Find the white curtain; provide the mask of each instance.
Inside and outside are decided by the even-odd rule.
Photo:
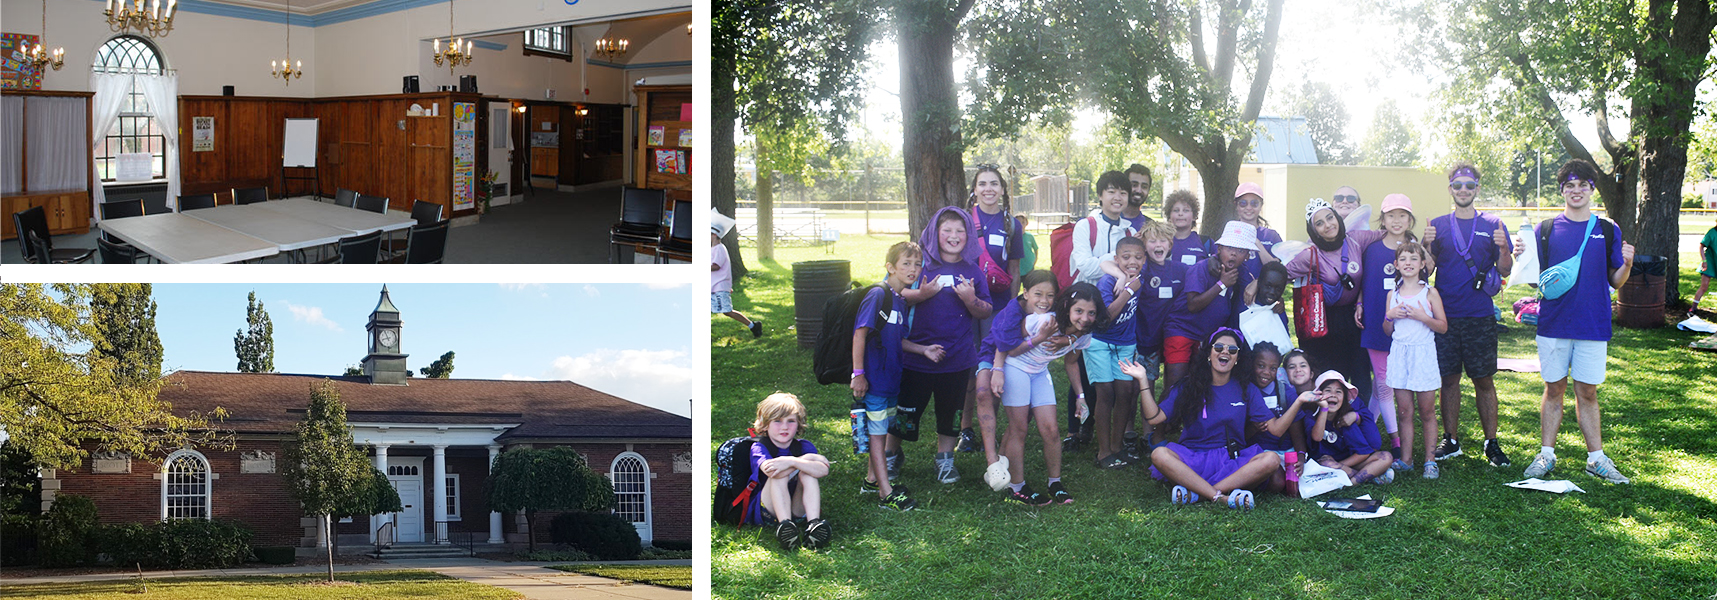
[[[90,87],[94,92],[92,112],[94,135],[90,137],[94,147],[99,148],[105,143],[107,132],[114,126],[132,84],[132,75],[101,73],[92,73]],[[106,200],[103,188],[98,177],[91,191],[92,213],[98,221],[100,217],[100,205]],[[94,153],[98,156],[102,154],[99,150]]]
[[[10,195],[20,193],[22,186],[22,151],[23,137],[15,134],[0,136],[0,194]],[[17,132],[23,129],[24,96],[0,96],[0,131]]]
[[[164,136],[164,175],[167,181],[167,205],[170,210],[176,210],[176,200],[180,191],[180,171],[178,146],[179,126],[177,111],[177,81],[176,74],[137,76],[135,82],[138,91],[143,94],[156,121],[159,130]]]
[[[87,150],[84,146],[88,127],[85,101],[79,98],[51,97],[28,97],[24,114],[26,134],[25,139],[27,172],[26,179],[32,193],[80,190],[86,188],[88,167],[84,162]]]

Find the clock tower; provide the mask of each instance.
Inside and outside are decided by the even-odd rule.
[[[368,355],[362,361],[363,372],[370,378],[372,384],[391,385],[406,385],[409,369],[405,361],[408,355],[401,353],[401,322],[398,310],[391,301],[387,288],[384,283],[378,305],[372,312],[366,325],[369,341]]]

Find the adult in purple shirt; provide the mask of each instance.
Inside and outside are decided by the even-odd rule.
[[[1432,219],[1425,229],[1422,239],[1435,260],[1435,286],[1441,296],[1448,323],[1446,332],[1436,334],[1435,340],[1442,381],[1439,400],[1445,437],[1433,456],[1438,461],[1464,454],[1458,442],[1462,369],[1472,381],[1485,440],[1484,453],[1492,467],[1508,466],[1512,463],[1496,441],[1498,401],[1493,376],[1497,369],[1497,335],[1494,300],[1482,287],[1491,272],[1505,278],[1512,268],[1511,240],[1501,219],[1476,210],[1473,205],[1480,188],[1480,171],[1470,163],[1457,163],[1449,172],[1449,190],[1456,207],[1454,213]]]
[[[1396,288],[1397,278],[1394,265],[1396,251],[1403,242],[1416,241],[1413,231],[1416,227],[1416,217],[1412,210],[1411,200],[1405,194],[1388,194],[1382,204],[1378,224],[1386,236],[1364,248],[1362,270],[1366,278],[1357,315],[1361,320],[1361,344],[1366,350],[1373,373],[1373,400],[1385,433],[1391,438],[1389,446],[1393,454],[1400,456],[1397,413],[1394,390],[1387,385],[1387,364],[1392,342],[1391,336],[1384,328],[1388,294]],[[1404,470],[1407,466],[1403,461],[1395,467]]]
[[[1256,280],[1264,263],[1279,261],[1271,252],[1275,244],[1283,241],[1281,234],[1268,226],[1268,222],[1261,216],[1263,201],[1263,190],[1258,184],[1248,182],[1238,185],[1234,195],[1235,219],[1255,228],[1258,248],[1250,249],[1243,269]]]
[[[1129,222],[1134,230],[1141,232],[1145,224],[1152,222],[1151,218],[1142,212],[1142,206],[1147,201],[1153,181],[1150,169],[1142,164],[1134,163],[1127,168],[1125,172],[1130,185],[1130,190],[1127,207],[1123,210],[1122,217]]]
[[[1312,246],[1286,262],[1286,270],[1291,277],[1312,277],[1312,285],[1322,285],[1326,312],[1327,333],[1320,337],[1308,337],[1305,331],[1297,332],[1299,346],[1330,369],[1346,374],[1368,395],[1372,387],[1369,358],[1360,343],[1361,331],[1355,318],[1358,301],[1366,281],[1362,265],[1364,249],[1385,235],[1379,231],[1349,231],[1332,206],[1320,197],[1308,202],[1305,213],[1307,234]]]
[[[1620,288],[1629,278],[1634,260],[1634,246],[1621,240],[1617,225],[1590,212],[1597,170],[1587,161],[1576,159],[1565,164],[1556,175],[1566,204],[1562,214],[1539,226],[1549,228],[1548,240],[1537,249],[1546,270],[1578,256],[1575,284],[1560,296],[1541,300],[1537,345],[1545,387],[1541,408],[1542,446],[1526,470],[1526,477],[1545,477],[1555,466],[1554,444],[1562,419],[1568,378],[1573,378],[1579,426],[1588,451],[1585,472],[1613,484],[1630,483],[1603,452],[1597,389],[1606,377],[1607,343],[1612,334],[1610,318],[1610,288]]]
[[[967,391],[978,362],[974,319],[988,319],[992,314],[988,286],[983,283],[984,274],[977,263],[978,244],[970,243],[975,230],[966,212],[956,207],[943,207],[925,229],[919,242],[926,256],[918,288],[906,290],[901,294],[913,307],[908,341],[922,346],[942,345],[946,354],[938,361],[915,353],[904,356],[898,419],[905,441],[916,441],[917,421],[934,396],[939,450],[935,457],[939,481],[948,485],[959,480],[952,453],[959,436],[958,417],[965,404]],[[898,472],[899,454],[894,455],[892,471]]]
[[[1177,504],[1191,504],[1205,498],[1234,508],[1251,509],[1255,501],[1249,489],[1265,482],[1282,467],[1279,456],[1245,440],[1260,431],[1281,437],[1298,418],[1301,404],[1316,399],[1310,394],[1301,397],[1278,416],[1265,406],[1258,388],[1248,382],[1248,373],[1239,368],[1251,359],[1239,331],[1222,327],[1205,339],[1192,371],[1169,391],[1160,405],[1144,392],[1140,394],[1140,411],[1149,425],[1160,425],[1172,419],[1183,427],[1179,442],[1162,445],[1152,451],[1152,477],[1177,483],[1170,497]],[[1144,366],[1130,361],[1121,365],[1124,373],[1134,378],[1142,387],[1148,386]]]

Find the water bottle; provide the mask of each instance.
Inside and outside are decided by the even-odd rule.
[[[854,453],[858,455],[868,454],[869,449],[868,418],[864,406],[855,403],[850,413]]]

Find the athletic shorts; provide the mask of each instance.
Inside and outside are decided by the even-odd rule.
[[[711,292],[711,314],[723,314],[734,311],[731,298],[731,292],[727,291]]]
[[[1593,385],[1600,385],[1605,381],[1607,372],[1607,341],[1578,340],[1537,336],[1536,340],[1541,367],[1541,376],[1545,382],[1557,382],[1569,377],[1578,382]]]
[[[1147,380],[1153,382],[1159,379],[1163,362],[1163,355],[1160,347],[1148,352],[1140,348],[1136,352],[1137,360],[1145,369],[1147,373]]]
[[[1134,359],[1136,346],[1130,345],[1123,346],[1106,343],[1100,340],[1092,339],[1089,346],[1083,350],[1083,357],[1089,381],[1094,384],[1115,381],[1124,381],[1132,379],[1120,371],[1118,361]]]
[[[1027,373],[1012,365],[1004,365],[1003,369],[1005,377],[1001,404],[1005,407],[1023,407],[1054,406],[1057,400],[1051,377],[1046,369],[1036,373]]]
[[[1190,364],[1193,354],[1197,352],[1200,342],[1181,336],[1166,336],[1163,341],[1162,354],[1165,364]]]
[[[1495,320],[1488,317],[1452,317],[1448,319],[1447,332],[1435,334],[1436,351],[1441,376],[1456,375],[1464,370],[1467,377],[1474,379],[1493,376],[1497,369],[1497,354],[1498,338]]]
[[[898,397],[888,397],[867,393],[863,400],[868,425],[866,430],[868,435],[877,436],[886,435],[897,411]]]
[[[902,419],[912,414],[912,437],[901,436],[909,441],[916,441],[917,419],[928,406],[933,396],[936,415],[937,434],[956,438],[959,434],[960,413],[965,403],[967,385],[974,373],[970,368],[946,373],[923,373],[908,369],[903,370],[898,407]]]

